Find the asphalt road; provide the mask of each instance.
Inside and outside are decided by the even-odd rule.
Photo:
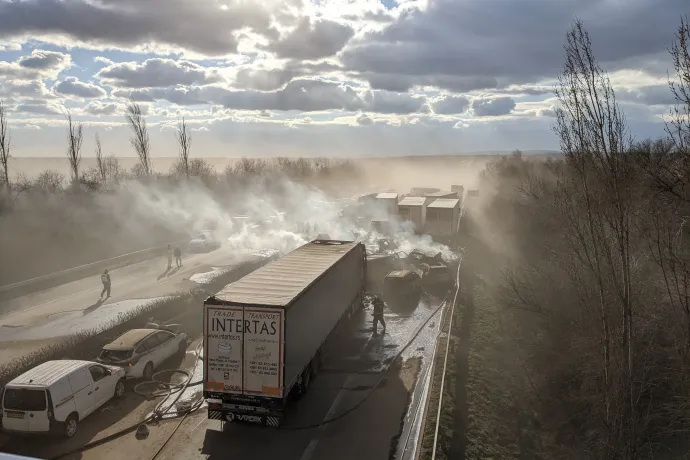
[[[71,460],[93,460],[105,458],[127,458],[131,460],[176,460],[247,458],[292,460],[351,459],[374,460],[387,459],[402,450],[406,432],[421,399],[411,396],[431,360],[440,320],[440,311],[434,313],[439,301],[419,305],[410,317],[402,317],[387,310],[385,316],[387,327],[386,334],[374,336],[371,329],[371,307],[367,307],[336,330],[323,368],[303,398],[289,406],[284,430],[241,424],[223,424],[207,419],[205,407],[184,419],[179,427],[180,419],[167,420],[150,427],[150,436],[140,441],[131,433],[109,443],[67,458]],[[59,438],[44,438],[41,443],[29,443],[30,437],[8,441],[0,450],[14,453],[49,458],[141,421],[155,404],[129,392],[123,400],[113,401],[91,416],[76,439],[65,441]],[[192,351],[199,341],[190,344],[188,358],[183,363],[169,363],[166,368],[192,368],[195,361]],[[334,422],[310,429],[296,430],[289,428],[318,424],[335,418]],[[385,379],[378,389],[371,390],[385,374]],[[343,417],[338,417],[356,406],[360,406]],[[198,397],[198,389],[189,391],[194,397]]]
[[[104,301],[98,300],[102,287],[99,274],[0,303],[0,366],[16,358],[48,345],[62,336],[96,327],[116,318],[118,314],[125,313],[155,299],[189,289],[205,282],[208,277],[258,258],[262,254],[249,252],[243,253],[223,248],[207,253],[186,255],[183,259],[183,268],[167,270],[167,259],[157,258],[137,263],[111,271],[111,297]]]
[[[412,316],[404,318],[390,312],[386,314],[387,331],[385,335],[373,336],[371,328],[371,307],[366,309],[336,331],[336,341],[322,371],[314,381],[303,399],[293,404],[288,410],[284,428],[278,430],[250,425],[225,423],[207,419],[205,409],[186,419],[156,459],[169,460],[247,458],[292,460],[343,459],[379,460],[390,458],[397,450],[398,439],[408,413],[417,408],[408,406],[420,369],[430,361],[438,329],[440,315],[436,314],[423,328],[418,337],[396,362],[396,357],[434,311],[436,305],[420,305]],[[381,378],[382,374],[393,361],[397,363],[387,375],[383,384],[372,393],[372,389]],[[317,428],[301,430],[291,428],[315,425],[334,418],[338,420]],[[363,401],[359,407],[342,418],[337,418]]]

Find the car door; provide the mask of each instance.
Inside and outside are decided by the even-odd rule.
[[[154,333],[145,340],[143,342],[141,348],[145,353],[139,361],[145,364],[152,361],[155,369],[161,363],[160,355],[159,340],[156,333]]]
[[[175,335],[167,331],[161,331],[156,333],[157,339],[159,344],[158,347],[158,351],[159,361],[157,365],[161,364],[170,357],[176,353],[178,347]]]
[[[93,365],[89,367],[89,372],[93,382],[94,410],[106,403],[112,396],[114,392],[114,384],[112,381],[111,372],[105,367],[98,365]]]
[[[84,418],[95,410],[95,398],[93,392],[93,383],[89,371],[86,367],[82,367],[69,375],[68,379],[74,395],[75,407],[80,420]]]

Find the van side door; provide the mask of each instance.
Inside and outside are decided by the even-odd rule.
[[[89,372],[94,386],[93,390],[94,402],[94,410],[100,407],[110,399],[114,393],[114,387],[115,383],[110,371],[105,367],[98,365],[93,365],[89,367]]]
[[[95,400],[93,392],[93,385],[88,368],[82,367],[69,375],[69,381],[74,395],[75,407],[80,419],[81,420],[90,414],[95,408]]]

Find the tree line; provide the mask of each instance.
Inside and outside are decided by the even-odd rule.
[[[480,177],[482,193],[489,196],[483,212],[471,216],[473,225],[490,240],[491,251],[502,256],[501,273],[496,275],[494,301],[498,304],[505,336],[495,339],[506,344],[518,364],[505,377],[510,386],[513,398],[539,441],[533,458],[599,458],[604,459],[681,458],[667,455],[690,450],[690,234],[688,224],[690,217],[690,24],[687,17],[681,19],[671,51],[674,74],[668,83],[677,103],[667,118],[665,136],[658,139],[634,139],[607,74],[597,62],[588,33],[578,20],[566,35],[565,62],[555,93],[560,103],[553,129],[560,143],[561,157],[535,162],[518,152],[489,164]]]

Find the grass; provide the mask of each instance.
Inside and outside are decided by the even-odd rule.
[[[468,358],[466,451],[465,459],[517,459],[526,458],[537,459],[541,458],[537,432],[530,407],[534,402],[534,394],[526,393],[527,384],[524,370],[520,365],[516,350],[510,343],[501,325],[501,316],[490,286],[478,285],[473,290],[475,310],[471,328]]]

